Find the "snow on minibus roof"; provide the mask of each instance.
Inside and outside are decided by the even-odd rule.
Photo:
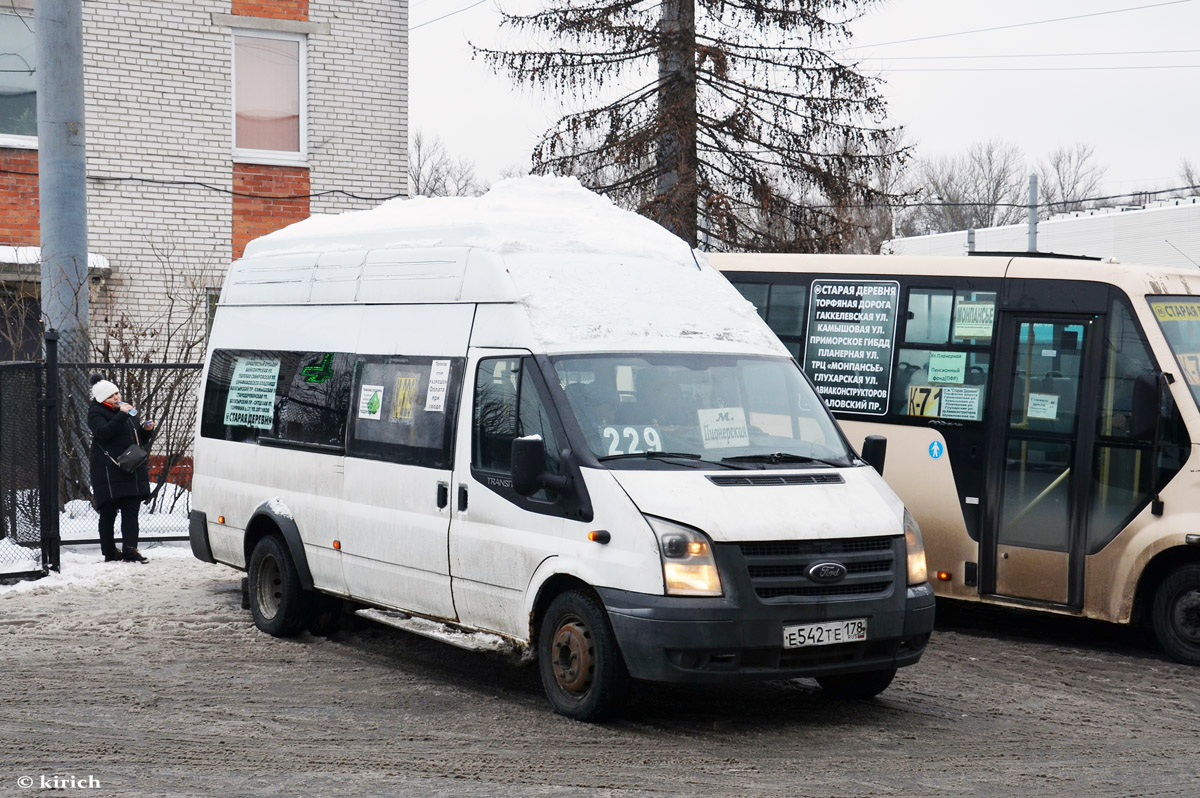
[[[227,286],[265,261],[301,259],[332,252],[396,250],[485,251],[499,256],[486,287],[511,283],[512,289],[489,297],[472,294],[464,281],[459,292],[439,301],[518,301],[526,307],[533,332],[544,346],[558,350],[606,348],[650,349],[659,348],[789,354],[754,309],[698,251],[653,221],[615,206],[609,199],[585,189],[576,178],[533,176],[502,181],[481,197],[392,199],[371,210],[314,216],[249,243],[244,258],[231,268]],[[474,279],[463,262],[462,280]]]

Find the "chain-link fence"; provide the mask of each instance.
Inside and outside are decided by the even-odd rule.
[[[155,420],[157,431],[151,448],[150,471],[152,494],[139,513],[142,542],[187,540],[192,467],[191,454],[200,364],[120,364],[102,363],[58,364],[57,387],[58,451],[49,453],[45,440],[46,364],[38,363],[0,364],[0,578],[40,574],[59,561],[57,546],[98,544],[98,514],[93,501],[89,470],[89,452],[93,436],[85,425],[93,373],[117,384],[124,400],[138,408],[139,418]],[[57,475],[57,498],[48,499],[52,475]],[[47,506],[48,500],[58,503],[54,509]]]
[[[39,403],[43,395],[44,367],[39,363],[0,364],[0,575],[28,575],[45,572],[46,564],[41,515],[42,509],[40,480],[44,472],[42,412]]]

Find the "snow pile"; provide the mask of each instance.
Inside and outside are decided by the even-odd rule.
[[[25,573],[40,569],[40,550],[27,547],[14,542],[10,537],[0,538],[0,575],[7,573]]]
[[[185,543],[173,544],[147,544],[142,542],[138,549],[152,561],[146,564],[119,562],[104,563],[97,547],[63,547],[60,556],[60,570],[40,579],[20,581],[10,585],[0,584],[0,596],[16,593],[28,593],[39,594],[82,585],[113,585],[124,581],[141,572],[155,567],[155,560],[162,559],[178,560],[194,558],[189,545]],[[35,561],[30,571],[38,568],[39,564]]]
[[[256,240],[247,247],[246,259],[303,253],[434,247],[475,248],[499,254],[528,314],[533,333],[545,348],[556,351],[675,349],[788,354],[754,309],[703,256],[655,222],[617,207],[607,198],[584,189],[575,178],[529,177],[503,181],[479,198],[422,198],[389,201],[372,210],[313,217]]]

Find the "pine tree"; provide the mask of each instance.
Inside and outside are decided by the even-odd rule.
[[[767,251],[837,251],[861,233],[862,208],[887,204],[897,197],[878,188],[877,175],[893,172],[906,153],[894,145],[896,131],[885,126],[885,106],[874,81],[828,51],[849,41],[848,22],[877,0],[597,0],[585,3],[548,0],[544,10],[528,15],[504,15],[502,27],[528,38],[557,42],[538,50],[475,49],[495,68],[557,95],[591,102],[595,106],[565,116],[543,135],[533,154],[534,172],[577,176],[585,185],[656,220],[685,239],[715,249],[749,249]],[[621,96],[599,105],[598,96],[617,88]]]

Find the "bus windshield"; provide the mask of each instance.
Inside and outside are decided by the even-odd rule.
[[[830,416],[794,362],[785,358],[673,353],[669,354],[612,354],[589,356],[563,356],[552,359],[559,382],[591,450],[600,461],[627,467],[663,467],[667,463],[710,462],[732,467],[850,466],[852,454]]]
[[[1150,297],[1150,305],[1195,400],[1200,404],[1200,297]]]

